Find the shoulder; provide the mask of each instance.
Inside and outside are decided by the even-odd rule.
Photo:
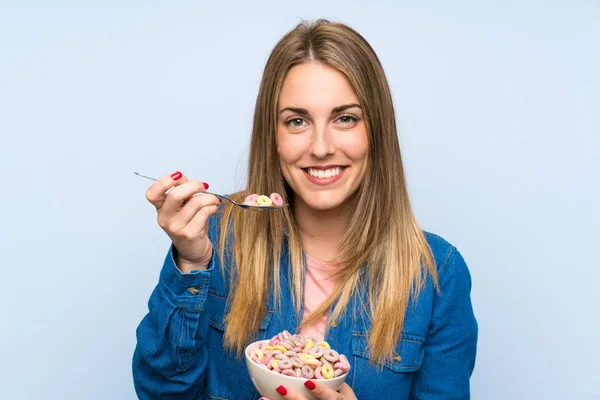
[[[423,231],[424,235],[429,246],[435,261],[436,267],[439,273],[443,271],[450,260],[452,254],[456,249],[452,244],[442,237],[434,233]]]
[[[430,248],[435,261],[438,277],[442,279],[445,277],[451,276],[463,280],[467,280],[470,284],[470,274],[463,256],[455,246],[442,237],[434,233],[423,231],[425,237]]]

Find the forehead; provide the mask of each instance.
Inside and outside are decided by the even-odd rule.
[[[358,98],[346,76],[339,71],[329,66],[318,63],[312,62],[294,66],[289,70],[284,79],[278,102],[280,108],[292,106],[308,108],[327,108],[328,110],[339,105],[353,103],[359,103]]]

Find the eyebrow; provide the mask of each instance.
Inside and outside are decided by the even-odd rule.
[[[345,104],[347,105],[342,105],[334,108],[332,109],[331,114],[335,114],[343,111],[347,109],[356,107],[361,109],[362,111],[362,107],[358,104]],[[303,115],[309,115],[309,114],[308,110],[301,108],[290,107],[286,107],[280,111],[280,114],[286,111],[291,111],[298,114]]]

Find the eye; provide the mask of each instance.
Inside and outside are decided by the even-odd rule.
[[[304,122],[306,122],[301,118],[292,118],[286,122],[286,125],[298,128],[298,127],[302,127]]]
[[[343,115],[337,120],[339,121],[343,124],[349,125],[355,123],[359,119],[351,115]]]

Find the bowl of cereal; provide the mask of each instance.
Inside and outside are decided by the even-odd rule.
[[[330,348],[328,342],[319,342],[313,337],[305,337],[298,334],[292,335],[287,331],[283,331],[269,340],[256,341],[245,348],[245,358],[248,371],[255,387],[261,395],[273,399],[281,398],[275,389],[282,384],[286,389],[290,389],[309,399],[315,399],[311,392],[304,386],[304,382],[309,379],[331,389],[336,390],[343,384],[348,374],[350,367],[347,357]]]

